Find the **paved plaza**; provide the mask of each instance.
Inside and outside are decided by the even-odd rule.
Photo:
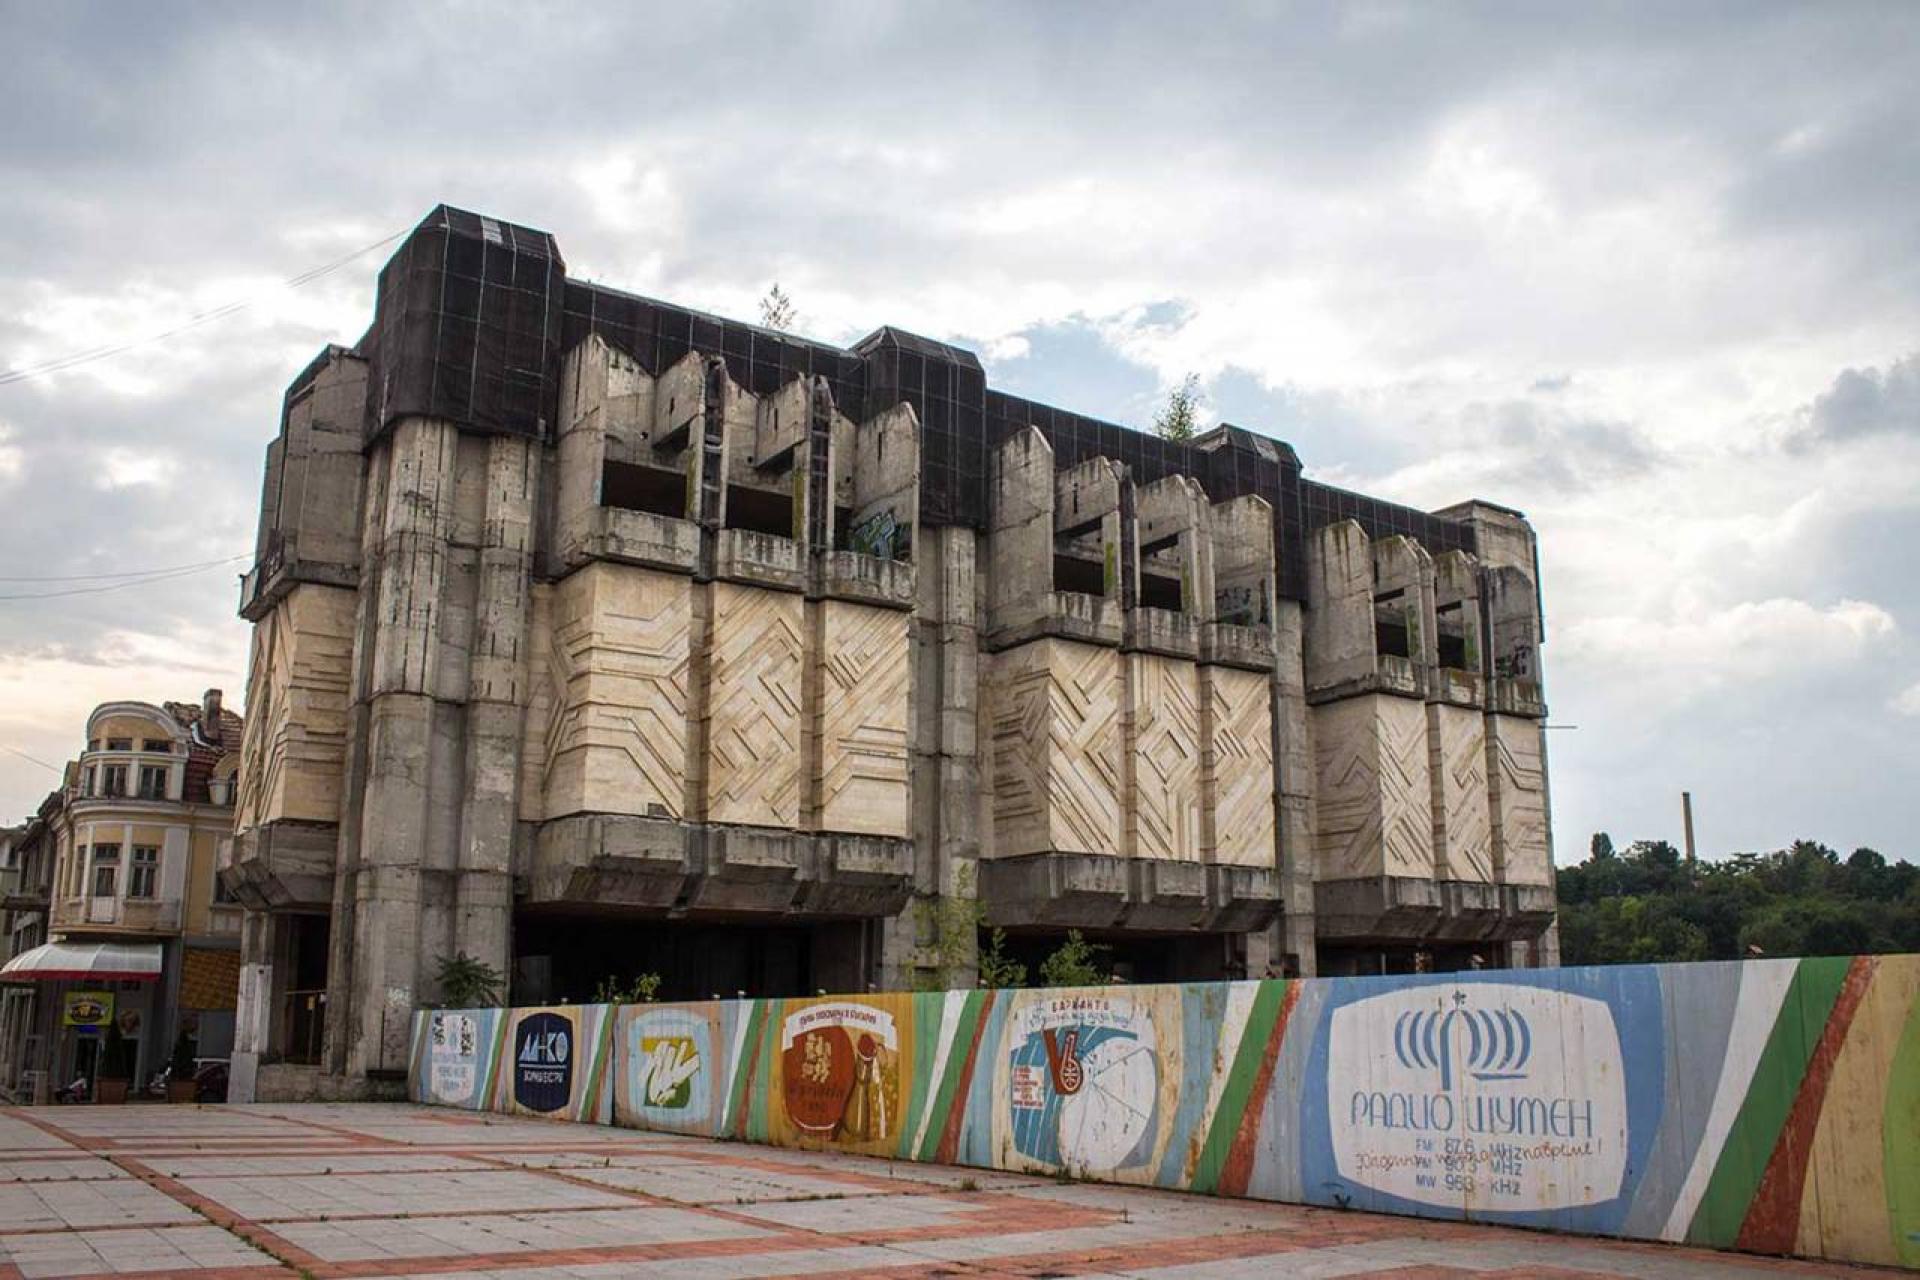
[[[1299,1277],[1660,1277],[1889,1276],[1897,1273],[1585,1239],[759,1147],[658,1134],[391,1104],[230,1107],[131,1106],[0,1109],[0,1279],[125,1274],[217,1280],[278,1276],[616,1277],[887,1276],[1147,1276],[1175,1280],[1256,1275]]]

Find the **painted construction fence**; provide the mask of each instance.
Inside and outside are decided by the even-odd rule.
[[[1104,1180],[1284,1201],[1920,1268],[1920,956],[1895,956],[1053,990],[967,991],[649,1005],[423,1011],[415,1016],[409,1084],[417,1102],[1014,1171],[1071,1172]]]

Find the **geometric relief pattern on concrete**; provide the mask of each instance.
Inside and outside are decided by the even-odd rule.
[[[347,706],[350,695],[352,643],[356,597],[351,590],[308,584],[297,587],[254,631],[248,694],[248,710],[236,804],[236,827],[243,829],[283,819],[336,822],[345,752]]]
[[[1552,883],[1547,840],[1547,823],[1542,733],[1536,721],[1521,717],[1489,715],[1485,718],[1494,858],[1502,883],[1544,886]]]
[[[1328,880],[1361,878],[1383,874],[1429,878],[1433,875],[1431,786],[1424,704],[1410,699],[1368,693],[1314,708],[1318,828],[1316,841],[1319,879]]]
[[[1491,813],[1487,786],[1484,717],[1478,710],[1437,703],[1428,705],[1431,763],[1433,774],[1436,865],[1442,879],[1487,883],[1493,880]]]
[[[1128,822],[1134,856],[1197,862],[1200,857],[1200,778],[1201,732],[1197,668],[1189,661],[1142,653],[1125,655],[1131,678],[1128,747],[1132,754],[1133,784],[1129,796]]]
[[[627,566],[594,563],[576,572],[555,587],[552,638],[547,658],[552,698],[545,745],[547,817],[583,811],[677,817],[684,815],[691,585],[688,578]]]
[[[983,666],[983,698],[988,706],[991,749],[991,791],[993,799],[993,838],[982,850],[982,856],[1015,856],[1046,851],[1049,847],[1046,813],[1046,789],[1050,710],[1045,641],[1035,641],[991,656]]]
[[[1208,699],[1211,736],[1211,796],[1214,838],[1211,860],[1221,864],[1270,867],[1274,865],[1274,773],[1271,709],[1267,675],[1223,667],[1202,668],[1204,696]]]
[[[801,706],[805,601],[800,595],[721,582],[714,584],[708,740],[708,819],[715,822],[793,829],[799,825],[801,788]]]
[[[1048,640],[1049,751],[1047,785],[1050,846],[1057,851],[1117,855],[1120,850],[1120,758],[1122,747],[1120,656],[1116,650],[1066,641]]]
[[[908,788],[909,614],[896,611],[830,600],[822,602],[824,644],[814,660],[821,661],[821,830],[905,838],[910,834],[910,797]]]

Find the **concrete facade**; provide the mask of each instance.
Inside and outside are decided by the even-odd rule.
[[[325,972],[323,1074],[376,1082],[404,1067],[410,1010],[438,998],[440,963],[464,953],[507,975],[519,1001],[587,1000],[596,980],[659,971],[675,997],[970,985],[979,923],[1038,956],[1073,928],[1091,931],[1136,981],[1551,961],[1552,900],[1533,533],[1515,513],[1480,502],[1423,514],[1312,484],[1287,445],[1229,426],[1179,445],[990,391],[972,354],[885,328],[845,351],[569,280],[552,236],[444,207],[422,222],[383,271],[374,325],[355,348],[330,347],[293,382],[267,462],[256,565],[243,582],[241,611],[256,627],[235,831],[222,875],[248,908],[235,1087],[289,1055],[275,1015],[294,972]]]

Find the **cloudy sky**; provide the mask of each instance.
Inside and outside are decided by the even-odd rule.
[[[1525,510],[1542,536],[1553,722],[1553,802],[1560,860],[1583,856],[1590,832],[1678,840],[1678,791],[1694,791],[1704,853],[1777,847],[1801,835],[1920,859],[1920,75],[1920,10],[1908,4],[1228,7],[1036,6],[694,6],[594,17],[582,6],[62,6],[0,1],[0,367],[15,370],[160,333],[236,301],[250,306],[123,354],[0,387],[0,817],[28,811],[78,744],[86,710],[107,697],[194,698],[208,685],[243,690],[247,631],[234,615],[236,563],[107,593],[91,575],[210,562],[250,551],[262,460],[284,385],[324,342],[356,340],[370,315],[379,250],[296,290],[279,283],[402,230],[443,200],[555,232],[574,274],[740,317],[775,279],[796,299],[808,335],[844,344],[884,322],[974,347],[1000,387],[1134,425],[1189,371],[1203,379],[1209,414],[1290,440],[1316,477],[1427,507],[1478,496]]]

